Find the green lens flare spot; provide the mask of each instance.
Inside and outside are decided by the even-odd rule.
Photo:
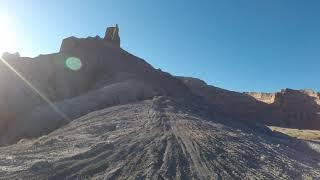
[[[78,58],[74,57],[70,57],[68,58],[67,58],[66,62],[66,66],[70,69],[75,71],[81,69],[82,65],[81,60]]]

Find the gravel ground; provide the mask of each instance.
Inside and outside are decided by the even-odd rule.
[[[305,179],[309,178],[320,179],[320,155],[318,143],[295,139],[282,134],[273,132],[263,127],[249,127],[240,123],[229,121],[222,121],[205,114],[191,104],[187,104],[164,97],[156,97],[156,98],[136,103],[112,107],[90,113],[40,138],[30,140],[24,139],[15,144],[0,148],[0,179]]]

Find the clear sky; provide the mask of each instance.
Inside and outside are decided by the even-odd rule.
[[[124,49],[144,59],[155,67],[176,75],[191,76],[200,78],[212,85],[236,91],[260,91],[271,92],[286,88],[302,89],[306,88],[320,91],[320,0],[220,0],[201,0],[197,1],[189,0],[64,0],[0,0],[0,32],[8,32],[11,36],[2,36],[3,39],[11,37],[10,51],[19,51],[22,56],[34,56],[51,53],[58,51],[63,38],[70,36],[83,37],[99,35],[103,36],[106,27],[118,23],[120,28],[121,44]]]

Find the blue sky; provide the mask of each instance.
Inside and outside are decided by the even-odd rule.
[[[236,91],[260,91],[271,92],[286,88],[302,89],[306,88],[320,91],[320,80],[319,76],[320,58],[320,1],[314,0],[305,1],[301,0],[207,0],[192,1],[180,0],[114,0],[110,1],[96,0],[85,1],[81,0],[54,0],[50,1],[34,0],[0,0],[0,16],[7,13],[16,35],[16,49],[22,56],[34,56],[51,53],[58,51],[63,38],[70,36],[84,37],[98,35],[103,36],[106,27],[119,23],[122,47],[132,53],[144,59],[154,66],[175,75],[180,75],[197,77],[212,85]]]

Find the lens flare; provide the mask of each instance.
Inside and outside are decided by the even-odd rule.
[[[67,115],[63,112],[48,98],[40,91],[34,86],[21,74],[8,63],[4,58],[0,57],[0,61],[6,66],[13,72],[29,87],[43,99],[51,108],[65,120],[70,122],[70,120]]]
[[[66,63],[65,61],[67,67],[70,69],[75,71],[81,69],[82,65],[81,60],[79,58],[75,57],[69,57],[68,59],[67,57]]]

